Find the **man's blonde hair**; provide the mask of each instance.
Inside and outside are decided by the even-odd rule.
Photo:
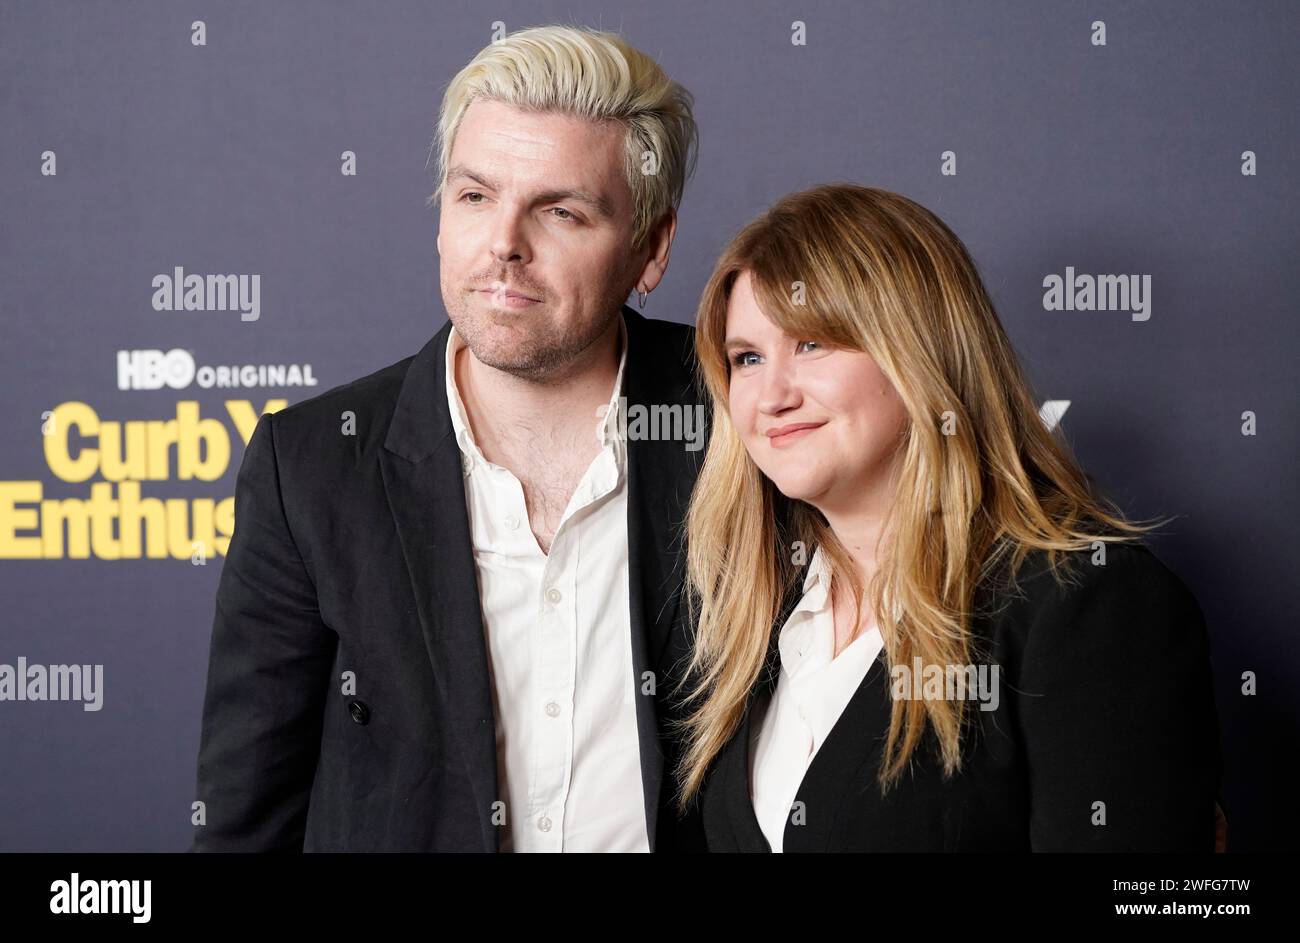
[[[652,228],[668,210],[676,210],[696,162],[698,138],[692,111],[693,97],[654,61],[617,34],[580,27],[545,26],[518,31],[484,48],[452,79],[443,97],[434,145],[438,152],[437,188],[428,200],[429,206],[442,198],[454,137],[469,105],[476,99],[497,101],[530,111],[563,113],[596,121],[617,121],[625,125],[625,174],[634,199],[633,249],[639,249]]]

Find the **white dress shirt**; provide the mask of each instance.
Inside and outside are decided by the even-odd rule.
[[[768,705],[754,704],[756,714],[751,730],[751,795],[756,818],[773,852],[782,852],[784,832],[799,788],[815,756],[880,653],[884,644],[875,621],[834,658],[835,631],[830,593],[830,574],[820,547],[814,553],[804,584],[804,594],[780,631],[778,642],[780,669],[777,684]]]
[[[489,658],[495,710],[499,795],[508,805],[499,844],[502,851],[649,851],[633,678],[628,579],[626,448],[616,422],[627,352],[627,331],[620,313],[621,361],[601,432],[602,449],[589,466],[566,507],[548,553],[543,553],[531,529],[522,484],[512,472],[487,460],[474,441],[455,382],[455,358],[464,341],[452,327],[446,355],[447,396],[452,422],[463,458],[467,507]],[[592,414],[593,436],[601,419]]]

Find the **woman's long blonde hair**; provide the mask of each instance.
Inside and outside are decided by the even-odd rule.
[[[682,723],[686,745],[678,766],[679,810],[687,809],[720,749],[736,731],[767,656],[780,611],[804,560],[820,546],[835,581],[845,581],[857,608],[868,601],[878,621],[888,665],[970,665],[981,655],[971,627],[977,587],[1001,565],[1013,576],[1031,550],[1042,549],[1059,581],[1072,550],[1097,549],[1098,542],[1132,541],[1161,523],[1132,523],[1091,487],[1062,436],[1048,431],[970,255],[958,237],[931,212],[895,192],[837,183],[786,196],[738,234],[720,257],[699,304],[695,342],[703,380],[712,403],[713,430],[687,516],[688,607],[696,632],[692,656],[680,684],[692,708]],[[724,348],[729,294],[738,275],[746,270],[762,312],[790,337],[868,353],[893,384],[910,417],[896,457],[896,488],[871,585],[864,587],[851,557],[815,507],[786,497],[756,467],[729,419],[729,363]],[[929,726],[946,776],[962,768],[961,735],[970,710],[963,699],[895,699],[878,779],[882,794],[898,781]]]

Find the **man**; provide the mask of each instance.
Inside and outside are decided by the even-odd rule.
[[[691,97],[645,56],[614,35],[566,27],[518,32],[484,49],[448,86],[439,120],[440,282],[449,322],[415,356],[258,421],[237,478],[235,527],[218,592],[198,766],[195,850],[413,851],[702,851],[697,818],[679,822],[672,813],[676,668],[687,654],[681,525],[704,445],[703,399],[695,382],[691,328],[645,318],[622,303],[634,288],[643,302],[666,271],[681,193],[696,156]],[[654,410],[682,417],[669,438],[633,435],[629,414]]]

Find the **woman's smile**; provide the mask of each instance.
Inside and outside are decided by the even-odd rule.
[[[824,425],[824,422],[813,423],[809,422],[803,422],[784,425],[767,430],[766,434],[769,438],[770,445],[775,448],[782,448],[807,435]]]

